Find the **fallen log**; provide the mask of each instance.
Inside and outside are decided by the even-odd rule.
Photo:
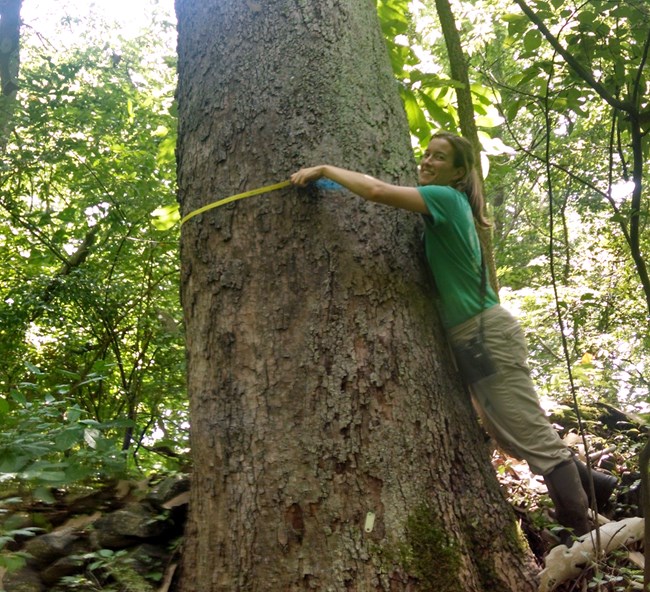
[[[585,568],[593,564],[597,560],[596,539],[596,530],[584,535],[574,542],[572,546],[560,545],[552,549],[547,556],[545,562],[545,567],[540,574],[540,585],[539,592],[550,592],[567,580],[577,578]],[[600,527],[600,540],[601,552],[606,555],[623,546],[630,545],[643,539],[644,533],[644,518],[633,517],[605,524]]]

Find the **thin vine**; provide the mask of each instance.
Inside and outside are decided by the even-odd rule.
[[[597,514],[595,487],[591,473],[592,467],[589,452],[589,447],[580,410],[565,330],[565,325],[560,303],[554,250],[555,246],[555,238],[554,193],[552,181],[551,150],[551,123],[549,98],[550,79],[554,73],[551,68],[546,94],[542,97],[545,122],[545,169],[547,180],[547,187],[549,202],[549,264],[557,318],[560,330],[560,334],[574,410],[576,414],[579,434],[582,441],[585,453],[592,509]],[[596,529],[596,551],[597,557],[601,552],[601,546],[600,531],[597,518],[595,522]]]

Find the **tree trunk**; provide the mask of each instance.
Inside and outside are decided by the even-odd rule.
[[[463,51],[460,37],[449,0],[435,0],[436,7],[446,45],[452,79],[462,84],[456,87],[459,123],[462,135],[472,143],[475,151],[476,164],[481,180],[483,180],[483,169],[481,159],[481,145],[475,120],[473,103],[467,61]],[[498,296],[499,290],[491,229],[477,228],[487,265],[489,280],[492,287]]]
[[[332,591],[480,590],[535,591],[535,571],[530,554],[517,538],[513,515],[498,487],[482,433],[454,372],[435,314],[430,282],[422,254],[419,216],[365,202],[345,192],[287,189],[231,203],[191,218],[181,229],[182,297],[185,316],[194,467],[191,508],[181,582],[182,592],[327,590]],[[278,0],[237,2],[176,0],[179,29],[179,199],[183,215],[218,199],[286,179],[298,167],[323,161],[365,171],[391,182],[414,182],[414,169],[406,121],[371,0]]]
[[[20,13],[22,0],[0,0],[0,153],[4,153],[11,127],[11,122],[16,100],[16,94],[18,87],[16,81],[19,69]]]

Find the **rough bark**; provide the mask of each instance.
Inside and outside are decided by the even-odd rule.
[[[16,81],[19,68],[19,51],[20,29],[21,22],[20,15],[22,0],[0,0],[0,152],[4,152],[7,141],[18,88]]]
[[[182,592],[249,590],[405,591],[409,590],[534,591],[535,569],[516,536],[513,517],[494,477],[482,433],[454,372],[438,326],[420,242],[421,228],[418,216],[368,203],[343,192],[297,191],[290,189],[229,204],[193,218],[181,228],[182,296],[185,317],[194,468],[190,514],[181,586]],[[176,0],[179,29],[179,200],[183,215],[216,199],[286,179],[297,167],[324,161],[366,171],[388,181],[415,182],[406,122],[371,0],[272,0],[267,3]],[[408,544],[415,550],[412,562],[403,557]]]

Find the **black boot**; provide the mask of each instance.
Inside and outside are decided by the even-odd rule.
[[[617,480],[614,476],[593,469],[589,470],[586,464],[574,457],[574,461],[577,467],[581,482],[583,488],[587,494],[590,507],[593,507],[590,482],[589,477],[590,473],[593,480],[594,486],[597,511],[602,511],[606,506],[609,499],[617,484]]]
[[[574,536],[580,536],[590,531],[591,529],[588,517],[588,502],[586,494],[583,489],[577,467],[573,461],[569,460],[561,463],[548,474],[543,476],[549,495],[555,506],[557,521],[571,531]]]

